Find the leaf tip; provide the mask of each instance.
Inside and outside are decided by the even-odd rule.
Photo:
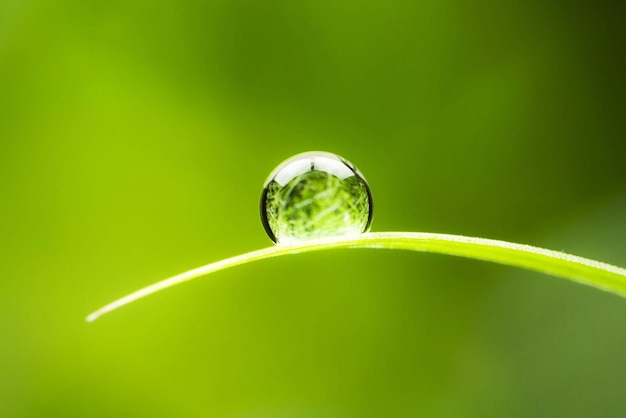
[[[89,314],[86,318],[86,322],[90,323],[93,322],[100,317],[100,314],[96,312],[95,312],[91,314]]]

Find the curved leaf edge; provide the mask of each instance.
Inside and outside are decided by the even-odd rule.
[[[626,297],[626,269],[597,261],[557,251],[526,245],[496,240],[445,234],[410,232],[375,232],[346,237],[309,241],[297,244],[279,245],[250,252],[208,264],[160,281],[138,290],[106,305],[87,316],[86,321],[92,322],[107,313],[169,287],[229,268],[248,263],[278,256],[341,248],[373,248],[409,250],[445,254],[487,261],[524,268],[571,280]]]

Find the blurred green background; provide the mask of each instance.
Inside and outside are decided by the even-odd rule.
[[[355,163],[370,181],[376,206],[373,229],[455,233],[530,243],[626,266],[626,127],[623,2],[541,1],[235,1],[0,1],[0,417],[232,418],[275,417],[623,417],[626,412],[626,300],[576,284],[508,267],[437,255],[375,250],[342,250],[286,257],[244,266],[163,292],[87,325],[84,316],[107,302],[154,281],[215,260],[270,245],[259,220],[258,201],[264,179],[276,165],[294,153],[311,150],[334,151]]]

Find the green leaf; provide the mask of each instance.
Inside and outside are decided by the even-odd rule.
[[[250,252],[203,266],[155,283],[132,293],[104,306],[87,317],[87,321],[92,322],[104,314],[166,288],[212,273],[232,267],[277,256],[340,248],[373,248],[411,250],[446,254],[483,260],[530,269],[581,283],[626,297],[626,269],[600,262],[556,251],[525,245],[487,239],[443,234],[404,232],[379,232],[367,233],[356,236],[310,241],[301,244],[281,245]]]

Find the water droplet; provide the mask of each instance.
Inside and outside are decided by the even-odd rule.
[[[261,218],[266,231],[275,243],[286,244],[331,237],[355,235],[368,231],[371,224],[373,212],[373,202],[369,187],[363,176],[352,163],[337,155],[325,152],[308,152],[293,156],[282,163],[274,170],[265,183],[261,199]]]

